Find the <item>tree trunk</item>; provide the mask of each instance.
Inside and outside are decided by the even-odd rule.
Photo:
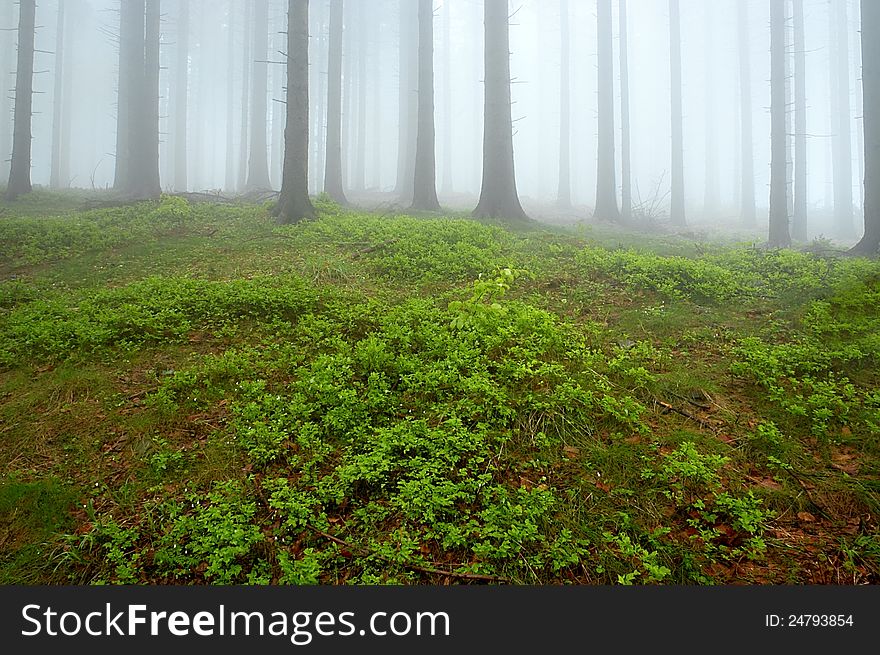
[[[174,92],[175,97],[174,160],[174,189],[179,192],[187,191],[188,187],[187,170],[187,107],[189,56],[189,0],[179,0],[179,9],[177,43],[176,80]]]
[[[511,108],[508,0],[484,0],[484,22],[485,36],[484,57],[485,75],[484,90],[483,169],[481,195],[474,213],[475,217],[496,217],[514,220],[527,218],[517,194],[515,175]]]
[[[604,220],[618,221],[620,217],[617,199],[615,154],[613,38],[612,0],[598,0],[597,10],[598,72],[598,141],[597,186],[595,216]]]
[[[372,160],[371,171],[372,177],[370,185],[377,192],[381,191],[382,131],[382,116],[381,111],[382,89],[382,9],[385,8],[380,5],[377,9],[376,14],[373,18],[373,27],[375,31],[373,35],[372,44],[373,61],[370,68],[372,77],[370,84],[373,92],[371,100],[372,108],[372,131],[371,140]]]
[[[833,3],[836,52],[834,74],[835,79],[833,92],[837,103],[837,111],[834,119],[836,127],[832,143],[833,150],[835,227],[838,238],[849,239],[855,237],[852,179],[851,108],[849,82],[849,55],[847,9],[845,2]]]
[[[10,30],[5,32],[0,32],[0,117],[0,180],[8,180],[10,159],[12,147],[12,104],[9,86],[15,66],[14,33]],[[0,25],[9,26],[13,25],[15,7],[12,2],[2,2],[0,6]]]
[[[239,162],[237,186],[237,191],[244,191],[247,185],[248,167],[248,159],[249,103],[251,82],[250,77],[252,62],[252,57],[250,49],[252,25],[252,2],[247,2],[244,6],[243,43],[242,83],[241,104],[241,118],[239,148]]]
[[[437,196],[436,181],[434,95],[433,46],[433,0],[418,0],[418,24],[419,28],[418,63],[418,127],[412,210],[439,211],[440,207]]]
[[[407,204],[412,201],[410,195],[414,187],[414,177],[418,100],[415,90],[416,84],[416,67],[418,43],[416,39],[417,29],[417,4],[412,0],[400,0],[399,51],[399,87],[398,168],[395,194],[401,198],[401,202]]]
[[[855,253],[876,256],[880,253],[880,4],[875,0],[861,0],[861,35],[864,133],[865,153],[865,190],[864,213],[865,231],[863,237],[853,250]]]
[[[367,32],[364,28],[357,32],[357,44],[358,48],[357,63],[357,124],[356,151],[354,161],[354,172],[351,187],[359,192],[366,189],[366,156],[367,94],[368,82],[366,78],[367,38]],[[366,23],[366,0],[355,0],[357,4],[358,25],[363,27]]]
[[[146,0],[143,45],[142,74],[140,78],[143,82],[142,87],[136,89],[137,104],[133,113],[136,118],[130,140],[138,145],[132,151],[133,160],[129,167],[132,173],[128,195],[137,199],[149,199],[158,198],[161,194],[159,167],[159,121],[160,29],[160,0]]]
[[[786,40],[785,35],[785,0],[770,0],[771,36],[771,177],[770,200],[769,247],[782,248],[790,246],[789,224],[787,195],[786,108],[785,79]]]
[[[68,99],[64,94],[64,78],[66,73],[64,52],[65,48],[65,5],[64,1],[59,1],[57,14],[56,27],[55,60],[53,102],[52,147],[50,173],[50,188],[57,189],[68,186],[68,180],[61,177],[61,162],[62,150],[61,146],[63,137],[62,128],[63,114],[67,109],[66,104]]]
[[[235,58],[234,53],[234,30],[235,0],[229,0],[227,11],[227,69],[228,75],[226,81],[226,152],[225,183],[224,188],[228,193],[236,190],[236,180],[234,158],[234,85]]]
[[[267,131],[268,58],[268,37],[269,23],[268,0],[256,0],[254,6],[252,72],[251,127],[247,182],[245,186],[249,189],[267,189],[271,187],[268,169]]]
[[[327,25],[326,6],[323,2],[310,14],[314,32],[315,56],[311,64],[313,75],[310,75],[310,81],[312,97],[312,122],[310,141],[310,187],[316,195],[323,189],[323,176],[325,169],[324,157],[326,146],[324,141],[326,114],[325,106],[327,95],[326,89],[327,77],[326,63],[327,55]],[[273,113],[273,150],[276,143],[274,133],[276,124],[275,115],[283,105],[276,101]],[[273,173],[273,178],[281,178]],[[279,89],[283,84],[277,84]],[[284,49],[279,46],[278,50]]]
[[[344,190],[342,160],[342,58],[343,36],[343,0],[331,0],[330,10],[328,74],[327,126],[325,170],[324,179],[324,191],[339,204],[346,205],[347,201]]]
[[[451,6],[447,1],[442,8],[443,66],[442,71],[443,105],[442,113],[443,119],[442,177],[441,194],[447,196],[454,194],[452,146],[453,142],[452,107],[451,63],[452,57],[451,16]]]
[[[571,207],[571,178],[570,174],[571,158],[571,98],[570,75],[570,15],[569,0],[560,0],[560,137],[559,182],[557,197],[557,204],[560,209],[567,209]]]
[[[622,181],[621,216],[625,219],[630,219],[632,214],[632,191],[631,148],[630,103],[629,78],[628,30],[627,0],[619,0],[619,26],[621,109],[621,161]]]
[[[716,102],[715,78],[717,74],[714,59],[715,52],[717,48],[713,17],[714,10],[712,3],[703,3],[705,19],[705,37],[706,43],[704,63],[706,67],[704,80],[705,90],[705,180],[703,209],[704,219],[709,219],[717,213],[720,204],[719,195],[718,160],[717,135],[715,131]]]
[[[671,199],[670,218],[672,223],[677,226],[686,226],[684,190],[683,118],[682,99],[681,33],[680,26],[680,13],[679,0],[669,0],[670,28],[670,48],[671,94],[671,122],[672,144],[671,173]]]
[[[128,193],[131,185],[132,172],[130,166],[134,160],[133,151],[138,148],[131,138],[136,131],[137,99],[138,90],[144,88],[144,36],[145,0],[128,0],[120,2],[119,68],[117,98],[117,136],[114,187],[117,191]]]
[[[737,1],[738,15],[737,19],[739,60],[739,78],[741,149],[741,205],[740,209],[742,225],[753,228],[756,224],[756,209],[755,190],[752,93],[748,6],[747,2]]]
[[[806,60],[804,16],[804,0],[793,0],[794,50],[795,63],[794,70],[795,151],[794,160],[794,199],[792,225],[792,239],[803,242],[808,240],[808,204],[807,141],[806,90]]]
[[[854,38],[858,40],[859,45],[854,46],[854,68],[857,75],[855,87],[855,110],[860,113],[863,107],[863,84],[858,76],[862,70],[862,50],[860,45],[861,35],[860,29],[861,21],[860,0],[854,0],[853,4],[854,12],[854,22],[856,34]],[[857,140],[857,149],[856,156],[858,167],[858,173],[857,177],[859,189],[857,204],[864,211],[864,192],[865,167],[864,155],[865,151],[864,134],[864,126],[863,122],[856,128]],[[864,120],[860,115],[857,120]]]
[[[287,55],[287,86],[286,103],[287,115],[285,131],[285,151],[280,198],[275,211],[281,224],[291,224],[314,217],[315,213],[308,194],[309,116],[309,70],[308,65],[309,41],[308,0],[288,0]]]
[[[13,121],[13,145],[11,166],[6,195],[7,200],[15,200],[21,195],[29,193],[32,189],[30,173],[31,166],[33,78],[34,70],[34,52],[36,0],[19,0],[18,46],[14,116]]]

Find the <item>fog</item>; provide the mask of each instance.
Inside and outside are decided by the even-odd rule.
[[[271,189],[280,189],[285,112],[285,65],[287,2],[269,0],[267,52],[259,52],[253,31],[255,2],[220,0],[161,0],[159,89],[160,181],[165,192],[206,191],[230,195],[256,190],[247,186],[253,124],[266,133],[265,155]],[[590,218],[596,199],[597,157],[597,0],[569,0],[569,21],[561,26],[560,0],[511,0],[510,41],[516,182],[523,205],[535,217]],[[736,228],[741,225],[742,163],[737,3],[748,4],[749,105],[753,123],[754,185],[759,229],[767,223],[770,177],[770,16],[768,0],[681,0],[683,139],[686,212],[689,224]],[[50,186],[54,140],[59,142],[60,187],[109,190],[114,185],[119,69],[120,0],[43,0],[37,4],[31,174],[34,185]],[[808,237],[836,237],[852,242],[861,231],[863,163],[858,2],[850,0],[804,0]],[[351,201],[371,205],[398,202],[400,95],[418,93],[402,84],[400,0],[345,0],[343,48],[343,172]],[[434,0],[434,67],[437,191],[444,206],[471,210],[480,192],[483,119],[483,3],[478,0]],[[627,10],[633,204],[634,214],[662,221],[669,211],[671,143],[669,1],[629,0]],[[310,191],[323,190],[329,0],[310,1]],[[0,64],[4,90],[0,106],[0,181],[8,179],[15,84],[18,3],[2,0],[0,7]],[[570,34],[571,179],[573,209],[554,210],[560,181],[561,29]],[[850,158],[854,234],[843,234],[834,224],[834,155]],[[616,159],[618,188],[621,183],[619,6],[613,1]],[[845,40],[848,83],[848,105],[833,86]],[[251,94],[261,66],[268,69],[264,113]],[[186,145],[186,188],[180,188],[175,149],[182,138]],[[178,122],[181,62],[186,64],[186,118]],[[787,2],[788,69],[793,71],[795,55],[790,6]],[[181,2],[188,4],[186,39],[181,28]],[[832,146],[849,127],[849,148]],[[844,40],[835,16],[847,11]]]

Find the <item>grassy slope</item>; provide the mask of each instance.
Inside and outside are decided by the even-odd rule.
[[[512,581],[518,583],[865,583],[880,577],[879,392],[880,266],[872,262],[666,240],[620,237],[497,227],[464,220],[358,215],[324,204],[320,221],[277,229],[261,207],[193,205],[171,197],[156,205],[78,211],[65,197],[45,196],[0,211],[0,583],[160,582],[195,583],[395,583]]]

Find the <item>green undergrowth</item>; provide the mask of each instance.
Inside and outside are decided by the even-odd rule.
[[[516,583],[685,584],[877,581],[880,571],[877,533],[880,403],[877,388],[879,269],[875,262],[740,247],[640,239],[637,247],[533,228],[512,230],[459,218],[376,215],[347,211],[319,198],[319,220],[276,228],[263,206],[200,204],[168,196],[156,204],[33,213],[6,204],[0,226],[6,275],[0,281],[0,474],[0,510],[10,526],[0,545],[3,581],[32,583],[321,584]]]

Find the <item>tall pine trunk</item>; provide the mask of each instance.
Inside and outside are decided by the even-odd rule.
[[[614,102],[613,30],[612,5],[611,0],[598,0],[597,11],[598,69],[598,145],[597,186],[595,216],[604,220],[617,221],[620,217],[617,199],[615,153]]]
[[[250,189],[268,189],[271,185],[268,168],[267,127],[268,63],[267,65],[269,20],[268,0],[256,0],[254,6],[251,104],[250,135],[247,182],[246,187]]]
[[[562,209],[567,209],[571,207],[571,98],[570,75],[570,41],[571,29],[569,24],[570,18],[569,0],[560,0],[560,134],[559,182],[557,196],[557,205]]]
[[[837,236],[844,239],[854,238],[855,234],[854,222],[852,152],[851,135],[851,112],[849,74],[849,32],[847,18],[847,7],[845,2],[832,3],[834,34],[834,40],[836,45],[833,70],[834,87],[832,91],[836,102],[835,123],[835,132],[832,142],[833,153],[835,226]]]
[[[13,30],[0,31],[0,179],[8,181],[10,158],[12,147],[12,94],[10,90],[15,66],[15,38]],[[13,25],[15,6],[12,2],[1,2],[0,7],[0,25],[9,26]]]
[[[705,76],[704,80],[705,102],[705,178],[703,212],[705,218],[712,218],[718,210],[720,202],[719,197],[718,154],[716,127],[715,119],[717,114],[716,101],[715,78],[717,74],[714,59],[714,55],[717,48],[713,18],[714,6],[710,3],[704,3],[705,25]]]
[[[443,95],[442,123],[443,127],[442,166],[442,176],[441,195],[448,196],[454,193],[452,148],[453,142],[451,66],[452,54],[451,19],[451,6],[447,1],[442,8],[442,31],[443,53],[442,81]]]
[[[753,132],[752,90],[748,2],[737,1],[737,20],[739,67],[740,128],[741,150],[740,212],[742,224],[746,227],[754,227],[756,223],[756,211]]]
[[[285,224],[291,224],[314,217],[315,213],[308,194],[309,120],[309,23],[308,19],[309,7],[308,0],[288,0],[287,53],[287,78],[285,144],[281,190],[276,212],[279,222]]]
[[[351,187],[357,191],[364,191],[366,187],[366,152],[367,110],[367,95],[368,83],[366,74],[367,44],[367,35],[366,30],[362,29],[356,32],[357,50],[357,109],[356,113],[357,121],[354,166]],[[357,4],[357,24],[362,27],[366,24],[366,0],[354,0]]]
[[[238,156],[239,161],[237,187],[237,191],[244,191],[247,185],[248,167],[248,157],[249,151],[248,144],[250,96],[250,90],[251,84],[250,75],[252,64],[251,42],[252,20],[252,2],[244,3],[243,42],[242,82],[241,101],[239,151]]]
[[[622,176],[621,207],[621,216],[625,219],[631,218],[632,212],[631,132],[630,115],[629,65],[628,42],[628,25],[627,0],[619,0],[619,24],[621,113],[621,172]]]
[[[187,165],[187,113],[189,58],[189,0],[178,0],[179,5],[177,43],[176,78],[174,92],[175,97],[174,108],[174,190],[181,192],[188,190]]]
[[[880,4],[874,0],[861,0],[861,34],[864,140],[865,148],[865,190],[864,213],[865,232],[863,237],[853,250],[855,253],[876,256],[880,253]]]
[[[343,38],[343,0],[330,0],[329,48],[328,55],[328,85],[325,170],[323,191],[340,204],[348,204],[344,189],[342,159],[342,60]]]
[[[61,175],[62,164],[63,118],[64,113],[69,110],[66,105],[69,100],[64,94],[64,79],[66,74],[65,49],[65,4],[62,0],[58,4],[56,24],[55,60],[53,102],[52,147],[50,170],[50,188],[57,189],[68,186],[68,180]]]
[[[416,89],[417,38],[417,4],[411,0],[400,0],[399,7],[400,18],[399,31],[399,96],[398,139],[398,165],[395,195],[399,196],[402,202],[408,204],[411,200],[411,193],[414,187],[414,175],[418,104]]]
[[[15,101],[13,124],[13,144],[11,166],[6,195],[7,200],[15,200],[21,195],[29,193],[32,189],[30,172],[31,166],[32,130],[32,112],[36,0],[19,0],[18,49],[16,74]]]
[[[440,207],[437,196],[436,185],[434,94],[433,45],[433,0],[418,0],[418,24],[419,28],[418,63],[418,127],[412,210],[439,211]]]
[[[794,133],[795,142],[794,165],[794,199],[792,221],[792,238],[802,242],[808,240],[808,180],[807,155],[806,76],[807,72],[806,65],[804,6],[804,0],[793,0],[794,68],[794,116],[795,120]]]
[[[785,0],[770,0],[771,60],[771,176],[770,199],[769,242],[770,247],[781,248],[790,246],[787,182],[787,164],[786,95],[785,91],[786,73]]]
[[[508,0],[484,0],[484,28],[485,32],[484,63],[485,68],[484,85],[483,173],[480,199],[474,213],[475,217],[496,217],[514,220],[527,218],[518,197],[515,176],[511,106]]]
[[[673,224],[679,226],[686,225],[684,186],[683,120],[682,99],[682,77],[680,11],[679,0],[669,0],[670,44],[671,100],[671,132],[672,136],[671,179],[671,198],[670,219]]]

